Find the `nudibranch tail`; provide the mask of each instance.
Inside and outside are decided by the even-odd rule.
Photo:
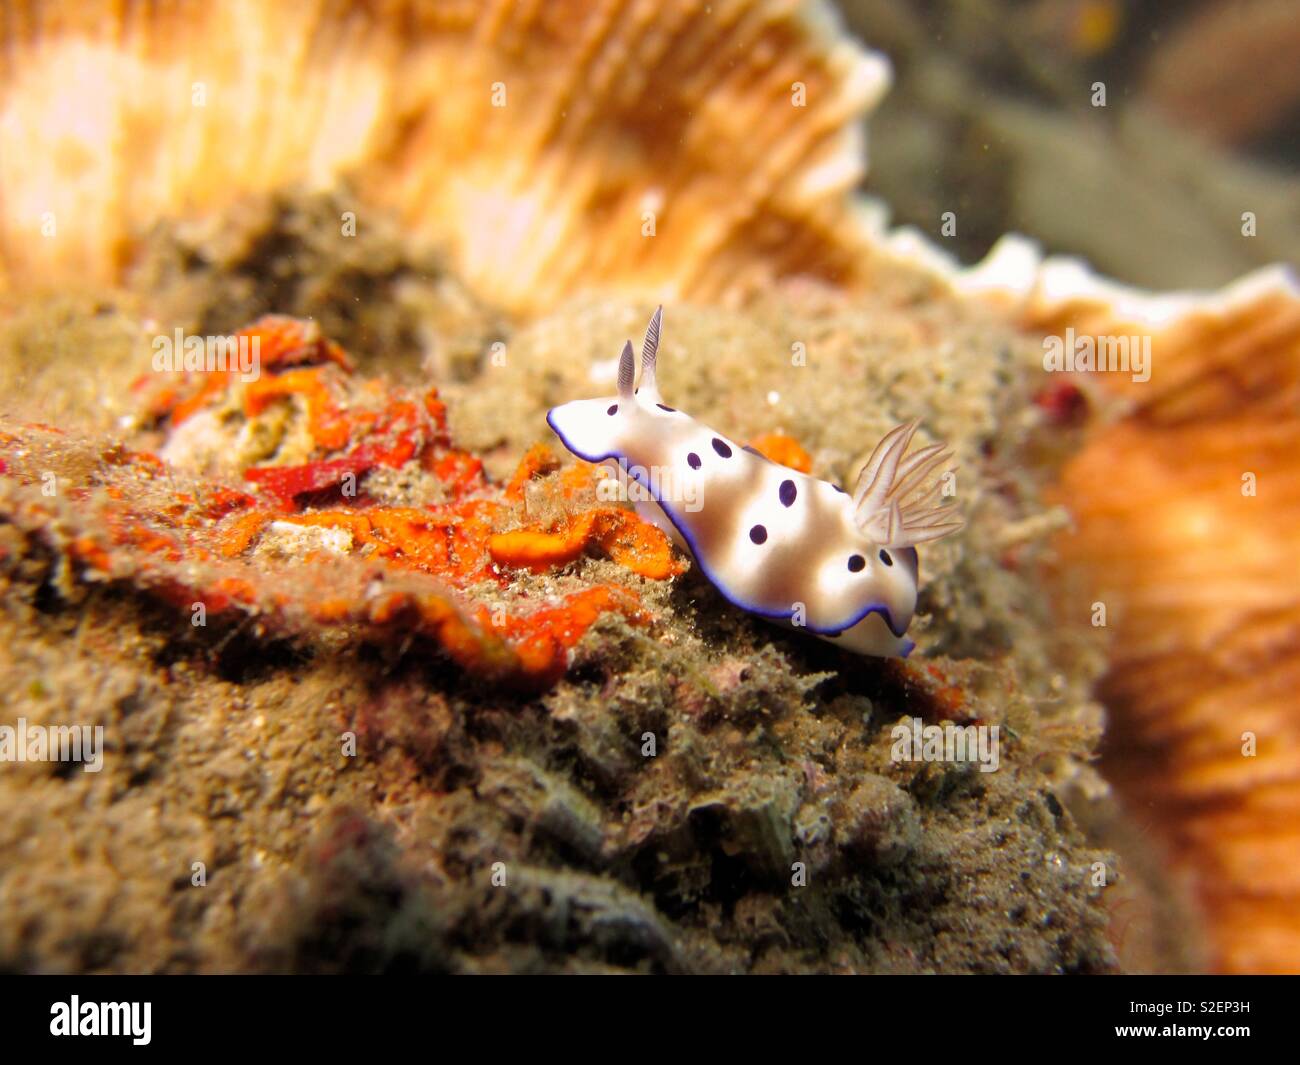
[[[956,513],[956,503],[931,505],[943,488],[941,480],[926,490],[922,487],[928,475],[952,457],[952,452],[939,444],[928,446],[903,459],[919,423],[919,418],[892,429],[880,442],[859,474],[853,496],[858,524],[865,536],[885,547],[902,548],[937,539],[960,529],[964,523]]]

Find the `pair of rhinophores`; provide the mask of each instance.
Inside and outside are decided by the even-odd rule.
[[[633,348],[628,340],[620,355],[617,396],[571,402],[551,409],[546,420],[569,450],[586,461],[623,467],[651,496],[636,509],[690,552],[705,575],[732,604],[771,620],[805,630],[860,654],[905,657],[916,645],[904,636],[916,606],[918,577],[917,545],[961,529],[955,502],[940,502],[942,480],[926,487],[926,478],[952,455],[939,443],[905,454],[920,420],[897,426],[882,439],[860,473],[852,496],[841,488],[777,464],[664,404],[656,386],[655,365],[663,307],[652,316],[643,345],[640,384],[636,387]]]

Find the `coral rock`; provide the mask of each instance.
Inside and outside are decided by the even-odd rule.
[[[605,3],[384,4],[354,11],[320,0],[270,5],[182,2],[163,7],[127,2],[106,13],[96,3],[5,5],[0,24],[0,279],[26,287],[119,276],[142,232],[161,219],[224,208],[245,194],[352,182],[362,226],[367,206],[389,210],[410,232],[444,245],[472,287],[516,311],[540,308],[583,288],[716,296],[777,276],[807,274],[838,281],[858,270],[855,210],[847,195],[864,170],[858,117],[873,107],[889,84],[888,65],[841,33],[832,9],[820,0],[673,1],[622,12]]]
[[[1069,260],[1049,260],[1020,274],[1003,269],[1025,250],[1008,245],[1002,266],[987,266],[981,285],[1000,275],[1008,285],[990,285],[998,299],[1019,292],[1012,304],[1028,328],[1049,334],[1150,343],[1150,380],[1134,380],[1131,373],[1080,373],[1060,380],[1081,383],[1119,404],[1119,420],[1095,419],[1081,451],[1064,467],[1056,495],[1074,513],[1075,529],[1060,539],[1065,599],[1080,616],[1102,601],[1112,630],[1111,669],[1101,688],[1113,718],[1103,750],[1105,771],[1138,810],[1154,812],[1176,867],[1189,871],[1216,938],[1214,965],[1233,972],[1300,972],[1300,853],[1293,824],[1300,807],[1300,575],[1295,556],[1300,513],[1300,289],[1282,269],[1262,270],[1216,294],[1152,296],[1103,281]]]

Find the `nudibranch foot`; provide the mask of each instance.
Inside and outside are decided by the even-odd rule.
[[[914,641],[905,636],[900,637],[891,632],[883,617],[878,614],[870,614],[857,624],[839,632],[815,633],[819,638],[840,648],[858,654],[879,657],[907,658],[916,646]],[[799,626],[782,620],[781,625],[799,632]]]
[[[631,341],[621,350],[617,396],[566,403],[549,411],[546,420],[568,449],[583,460],[612,465],[646,497],[636,507],[693,556],[699,568],[730,603],[767,619],[809,632],[856,653],[904,658],[915,645],[905,636],[916,606],[919,570],[916,546],[961,529],[955,502],[946,499],[952,479],[929,480],[952,456],[938,443],[907,454],[920,420],[900,425],[883,438],[860,473],[852,496],[830,483],[773,462],[661,402],[654,370],[662,320],[662,307],[652,317],[642,349],[639,386]]]

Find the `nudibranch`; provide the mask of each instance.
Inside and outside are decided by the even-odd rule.
[[[942,480],[927,487],[927,477],[952,455],[941,443],[906,453],[920,420],[897,426],[882,439],[859,475],[851,496],[843,488],[774,463],[664,403],[656,387],[655,366],[663,310],[659,308],[651,319],[642,348],[640,386],[636,386],[633,347],[629,340],[620,353],[617,396],[569,402],[548,411],[547,421],[569,451],[586,461],[614,466],[643,490],[636,509],[691,554],[703,573],[731,604],[767,619],[807,631],[856,653],[904,658],[915,646],[905,635],[916,606],[919,569],[915,545],[950,534],[963,526],[954,501],[941,501]]]

